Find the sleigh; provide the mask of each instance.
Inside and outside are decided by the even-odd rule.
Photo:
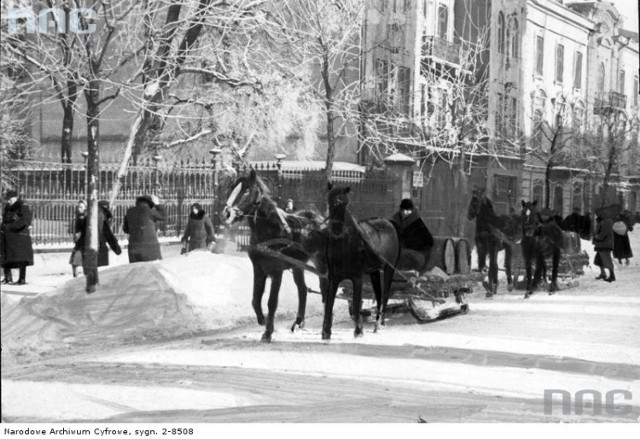
[[[482,280],[482,274],[470,271],[471,254],[471,247],[465,239],[455,238],[436,237],[426,269],[422,274],[410,267],[401,267],[397,269],[392,282],[389,301],[387,309],[388,315],[392,313],[410,312],[415,319],[422,323],[427,323],[467,312],[469,308],[466,295],[472,293],[475,285]],[[351,284],[346,282],[342,287],[342,292],[336,297],[349,301],[349,312],[353,316],[352,302],[353,292]],[[373,288],[366,276],[363,286],[362,296],[365,301],[373,301],[374,295]],[[367,317],[375,313],[375,305],[370,308],[363,308],[363,316]]]
[[[577,287],[579,284],[579,277],[584,274],[584,267],[589,265],[589,258],[586,252],[581,249],[581,244],[580,239],[577,233],[563,231],[563,247],[558,269],[558,290],[562,290]],[[513,252],[513,270],[514,288],[521,290],[526,290],[526,267],[521,248],[519,243]],[[552,261],[550,257],[546,259],[547,273],[547,277],[551,276]],[[535,262],[533,268],[535,271]]]

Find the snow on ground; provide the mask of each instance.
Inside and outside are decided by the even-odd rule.
[[[247,256],[214,255],[202,252],[171,256],[160,262],[128,265],[119,258],[113,266],[101,272],[101,288],[93,295],[84,294],[84,279],[69,280],[57,289],[50,274],[45,282],[35,276],[32,284],[50,284],[53,288],[33,297],[2,294],[2,332],[3,358],[28,351],[28,359],[60,346],[87,348],[79,354],[43,360],[46,367],[23,360],[2,369],[2,413],[7,421],[68,421],[165,422],[187,420],[198,422],[292,421],[311,422],[411,422],[423,415],[429,422],[510,421],[636,421],[640,412],[640,226],[630,235],[635,256],[629,266],[616,264],[616,283],[594,280],[600,270],[588,267],[578,286],[550,296],[541,290],[525,302],[522,291],[507,292],[503,280],[496,298],[488,302],[479,288],[470,298],[470,313],[421,326],[405,314],[391,314],[386,329],[374,334],[370,323],[366,324],[364,338],[355,340],[345,301],[336,301],[332,342],[321,341],[322,309],[319,295],[309,295],[306,329],[295,333],[288,331],[297,307],[297,295],[290,273],[284,276],[273,344],[259,343],[262,327],[258,326],[251,308],[252,272]],[[633,412],[616,418],[544,415],[542,400],[545,389],[581,390],[594,388],[603,394],[615,388],[631,391],[633,400],[615,400],[633,407]],[[61,262],[50,262],[52,272],[69,269]],[[582,247],[593,261],[593,245],[583,240]],[[307,275],[310,287],[317,289],[316,276]]]
[[[195,251],[184,255],[172,256],[161,261],[116,265],[100,272],[100,286],[95,294],[85,294],[85,280],[82,276],[68,281],[55,290],[31,297],[2,296],[2,335],[3,353],[12,352],[24,355],[47,350],[90,345],[96,343],[114,345],[160,339],[170,339],[196,333],[222,329],[255,322],[255,315],[251,305],[253,279],[251,263],[247,257],[213,254],[206,251]],[[285,274],[281,288],[279,304],[280,316],[294,316],[297,309],[297,290],[290,274]],[[308,300],[308,313],[321,313],[318,301]],[[318,289],[317,277],[308,275],[310,287]],[[268,281],[263,303],[265,312],[270,286]]]

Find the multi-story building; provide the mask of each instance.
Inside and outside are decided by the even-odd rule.
[[[633,210],[638,209],[640,173],[637,129],[632,129],[638,113],[638,36],[620,29],[623,23],[619,11],[609,2],[571,2],[559,0],[448,0],[398,1],[371,1],[363,34],[363,99],[376,114],[386,138],[377,133],[376,139],[395,144],[396,149],[417,159],[423,170],[431,162],[430,179],[418,199],[430,215],[445,215],[457,205],[449,202],[448,186],[455,187],[456,155],[461,146],[442,141],[441,135],[457,123],[451,111],[451,91],[459,72],[465,70],[465,44],[479,40],[485,27],[489,33],[486,51],[481,51],[468,77],[487,74],[486,144],[482,151],[466,152],[467,162],[481,172],[469,175],[472,184],[483,185],[503,213],[516,207],[519,199],[537,199],[561,215],[567,215],[575,206],[588,211],[605,196],[609,202],[618,201]],[[607,145],[616,147],[619,153],[608,179],[609,193],[603,194],[604,166],[608,152]],[[423,160],[436,155],[440,160]]]

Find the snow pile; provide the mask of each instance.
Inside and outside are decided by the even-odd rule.
[[[257,324],[251,304],[253,284],[252,266],[247,256],[240,257],[213,254],[205,251],[195,251],[188,254],[154,262],[120,265],[100,272],[100,286],[96,293],[89,295],[84,292],[85,281],[83,277],[71,280],[55,291],[33,297],[25,297],[19,300],[2,298],[2,342],[4,350],[19,354],[38,353],[46,349],[79,346],[116,345],[166,339],[245,324]],[[297,291],[290,274],[285,274],[280,293],[278,315],[294,317],[297,310]],[[310,295],[307,305],[309,315],[320,314],[322,310],[320,296]],[[317,290],[317,277],[307,274],[308,285]],[[268,281],[262,303],[265,314],[270,285]]]

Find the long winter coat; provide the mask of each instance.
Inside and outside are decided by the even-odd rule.
[[[212,242],[215,241],[214,230],[212,222],[204,210],[200,210],[197,214],[191,212],[182,240],[183,243],[188,243],[188,251],[205,248]]]
[[[596,227],[596,231],[593,239],[594,247],[595,251],[612,251],[614,248],[614,243],[613,220],[608,218],[600,220]]]
[[[145,201],[138,200],[135,207],[130,208],[126,213],[123,224],[123,231],[129,234],[128,254],[130,263],[148,261],[158,260],[162,259],[160,246],[157,237],[156,226],[156,222],[164,220],[165,216],[165,212],[163,206],[154,206],[153,208]]]
[[[98,211],[98,235],[99,239],[98,260],[98,267],[109,265],[109,246],[118,256],[122,252],[121,248],[110,227],[110,221],[112,217],[110,210],[99,204]],[[75,219],[75,233],[80,234],[76,242],[74,250],[84,251],[86,215]]]
[[[414,209],[410,215],[403,219],[398,211],[392,218],[391,221],[398,233],[401,246],[412,250],[421,251],[428,251],[433,247],[434,243],[432,235],[419,215],[418,211]]]
[[[12,205],[6,204],[2,216],[2,223],[0,226],[0,261],[3,267],[8,268],[13,268],[25,263],[29,266],[34,264],[34,260],[32,242],[30,234],[30,228],[33,218],[32,210],[25,204],[23,200],[19,199]]]

